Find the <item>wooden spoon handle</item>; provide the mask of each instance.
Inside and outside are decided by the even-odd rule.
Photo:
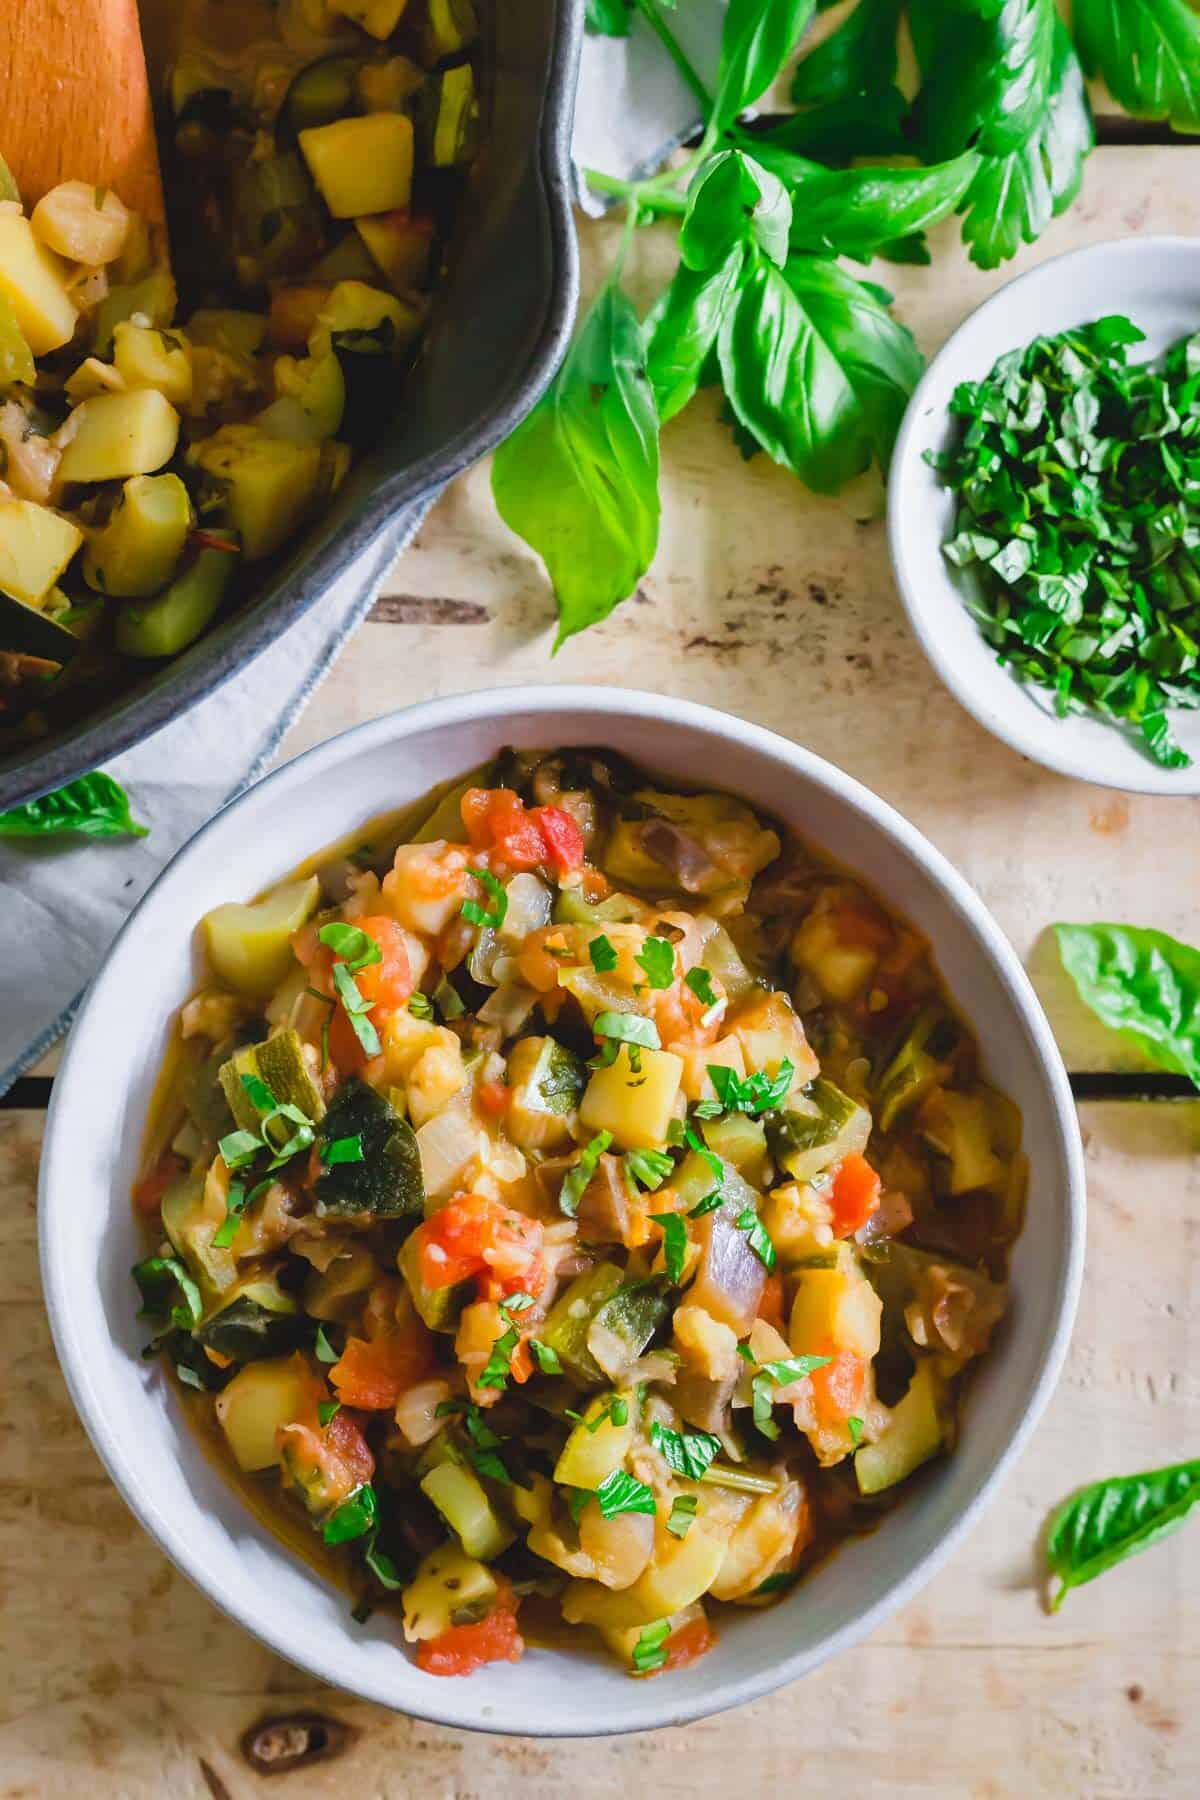
[[[163,195],[149,89],[136,0],[9,0],[0,47],[0,148],[13,173],[27,211],[51,188],[66,179],[80,179],[109,188],[156,227],[164,223]]]

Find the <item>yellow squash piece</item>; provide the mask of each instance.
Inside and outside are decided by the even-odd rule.
[[[0,589],[29,605],[36,606],[52,589],[81,542],[84,535],[73,522],[38,504],[14,498],[0,498]]]
[[[559,1456],[554,1472],[554,1481],[561,1485],[590,1490],[596,1490],[608,1476],[622,1467],[632,1444],[637,1406],[636,1397],[629,1391],[616,1396],[625,1402],[625,1423],[617,1426],[612,1422],[611,1409],[614,1397],[611,1393],[597,1398],[589,1405],[582,1422],[574,1426]]]
[[[264,558],[279,550],[302,522],[317,493],[321,464],[321,452],[316,444],[300,444],[276,438],[256,424],[228,424],[189,449],[188,460],[226,486],[228,519],[238,534],[244,555],[249,561]]]
[[[438,1637],[454,1623],[456,1616],[472,1616],[475,1608],[485,1607],[497,1595],[497,1583],[490,1571],[482,1562],[468,1556],[457,1544],[447,1543],[426,1556],[419,1566],[413,1580],[403,1591],[404,1636],[411,1643]]]
[[[864,1494],[875,1494],[897,1484],[936,1454],[941,1447],[944,1435],[939,1406],[940,1392],[938,1377],[930,1359],[918,1362],[905,1395],[892,1411],[887,1427],[875,1441],[860,1448],[855,1457],[855,1471],[860,1491]]]
[[[215,1412],[238,1466],[247,1473],[277,1467],[280,1459],[275,1436],[280,1427],[301,1419],[310,1403],[315,1381],[302,1356],[295,1354],[286,1358],[252,1362],[242,1368],[216,1398]]]
[[[179,414],[157,389],[148,388],[137,391],[95,395],[74,408],[63,431],[70,436],[58,467],[61,482],[99,482],[152,472],[162,467],[174,455],[179,433]]]
[[[67,343],[73,337],[78,316],[65,288],[68,266],[36,237],[29,220],[12,211],[0,214],[0,293],[8,298],[20,330],[34,356],[41,356]]]
[[[631,1067],[628,1047],[623,1043],[612,1065],[593,1071],[580,1108],[580,1123],[590,1132],[609,1131],[620,1149],[659,1148],[665,1143],[682,1077],[683,1060],[671,1052],[641,1048],[639,1070]]]
[[[292,961],[291,936],[309,918],[318,905],[320,888],[317,876],[282,885],[260,900],[249,904],[228,903],[211,910],[201,922],[205,945],[214,973],[238,993],[254,998],[268,998],[287,973]]]
[[[837,1350],[847,1350],[868,1361],[874,1358],[880,1348],[882,1301],[861,1270],[853,1252],[845,1242],[839,1242],[834,1267],[812,1267],[799,1269],[788,1334],[793,1353],[800,1355],[813,1353],[816,1348],[831,1341]]]
[[[411,195],[414,152],[413,126],[408,116],[391,112],[378,112],[300,131],[299,146],[321,195],[334,218],[352,218],[408,206]]]
[[[182,481],[174,474],[132,476],[124,484],[121,497],[106,524],[91,535],[83,559],[83,574],[89,585],[101,593],[119,597],[143,597],[156,593],[169,581],[184,548],[193,520],[191,502]]]

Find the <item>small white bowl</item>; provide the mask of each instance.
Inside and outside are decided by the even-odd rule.
[[[58,1353],[79,1413],[123,1498],[172,1559],[213,1601],[283,1656],[343,1690],[446,1725],[533,1735],[587,1735],[680,1723],[757,1697],[861,1638],[914,1592],[958,1544],[1026,1440],[1051,1391],[1065,1353],[1079,1290],[1084,1240],[1083,1157],[1070,1089],[1049,1028],[1015,953],[972,889],[920,834],[873,794],[818,757],[761,729],[697,705],[617,689],[558,687],[504,690],[432,701],[358,727],[296,759],[226,808],[176,855],[131,917],[90,989],[55,1082],[43,1154],[39,1210],[42,1275]],[[518,1665],[495,1665],[459,1681],[424,1675],[406,1657],[393,1619],[354,1624],[346,1601],[254,1518],[201,1448],[158,1369],[143,1362],[129,1269],[139,1251],[128,1197],[147,1107],[173,1016],[195,980],[194,929],[203,912],[228,898],[249,897],[322,845],[485,759],[504,746],[609,745],[669,777],[704,779],[772,810],[876,886],[930,937],[942,972],[979,1036],[985,1066],[1021,1107],[1031,1171],[1029,1218],[1013,1257],[1014,1312],[971,1388],[960,1446],[870,1535],[843,1548],[777,1607],[723,1620],[718,1648],[695,1665],[656,1680],[633,1680],[601,1656],[532,1649]]]
[[[1108,314],[1125,314],[1146,333],[1146,342],[1132,347],[1131,360],[1155,359],[1176,339],[1200,329],[1200,239],[1179,237],[1131,238],[1088,246],[1045,262],[1004,286],[963,323],[932,361],[911,400],[894,451],[888,490],[889,542],[895,578],[913,629],[936,672],[958,700],[982,725],[1014,749],[1059,773],[1126,791],[1181,795],[1200,793],[1200,711],[1173,709],[1170,716],[1178,739],[1194,761],[1179,771],[1160,768],[1129,736],[1087,714],[1057,719],[1049,691],[1020,682],[1001,667],[962,601],[971,577],[946,561],[941,545],[953,532],[957,500],[924,460],[926,452],[946,450],[959,426],[947,409],[959,383],[983,379],[1001,354]]]

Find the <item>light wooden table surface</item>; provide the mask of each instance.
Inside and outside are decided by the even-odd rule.
[[[1200,1454],[1200,1327],[1197,1322],[1200,1103],[1098,1098],[1081,1103],[1091,1185],[1086,1295],[1065,1376],[1033,1443],[984,1522],[930,1587],[860,1648],[765,1702],[680,1730],[565,1745],[473,1736],[400,1718],[318,1687],[227,1622],[170,1567],[118,1500],[75,1420],[51,1348],[36,1271],[34,1219],[40,1112],[9,1106],[0,1119],[0,1794],[109,1800],[346,1796],[441,1800],[586,1800],[631,1789],[669,1799],[716,1793],[963,1797],[1083,1795],[1123,1800],[1200,1794],[1200,1614],[1187,1598],[1200,1580],[1200,1529],[1194,1527],[1043,1616],[1034,1589],[1034,1544],[1047,1511],[1081,1480]],[[1122,918],[1194,937],[1200,854],[1197,801],[1121,797],[1045,774],[984,734],[936,684],[904,623],[888,571],[877,489],[821,501],[761,459],[743,464],[703,398],[664,434],[664,543],[637,599],[550,662],[551,601],[534,560],[494,517],[484,468],[449,491],[286,745],[285,754],[418,696],[529,680],[608,681],[711,701],[802,741],[877,789],[940,845],[978,887],[1032,970],[1068,1060],[1103,1095],[1106,1071],[1135,1069],[1092,1032],[1049,956],[1045,928],[1058,918]],[[1131,232],[1200,231],[1200,148],[1108,148],[1092,157],[1082,200],[1017,267],[1088,241]],[[931,269],[882,272],[927,351],[1000,281],[967,265],[947,230]],[[310,1710],[352,1728],[342,1755],[268,1782],[252,1773],[238,1749],[241,1733],[260,1718]],[[669,256],[669,238],[641,240],[636,278],[649,281]],[[610,246],[611,227],[585,227],[587,272]]]

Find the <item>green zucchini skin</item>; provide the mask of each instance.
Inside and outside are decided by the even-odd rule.
[[[413,1128],[381,1095],[357,1077],[349,1079],[335,1094],[323,1119],[317,1143],[318,1156],[323,1147],[339,1139],[361,1137],[364,1158],[359,1162],[339,1163],[324,1167],[314,1186],[317,1213],[321,1216],[365,1216],[375,1220],[410,1218],[415,1224],[424,1214],[425,1193],[419,1148]]]

